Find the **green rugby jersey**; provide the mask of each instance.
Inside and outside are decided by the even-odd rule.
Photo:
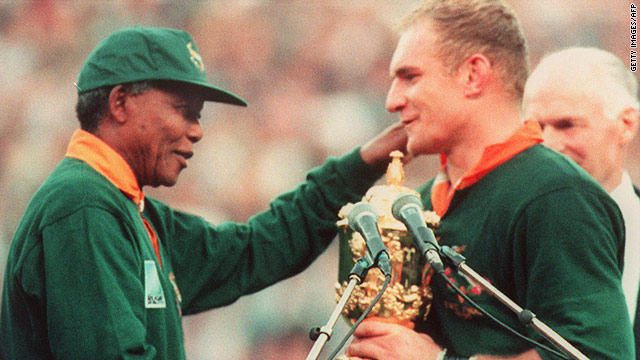
[[[600,186],[574,162],[542,145],[534,145],[501,164],[471,185],[455,192],[436,234],[441,245],[447,245],[465,256],[468,265],[522,307],[533,311],[540,319],[591,359],[633,359],[633,339],[621,285],[621,274],[623,265],[624,231],[622,216],[616,204]],[[428,333],[451,353],[467,356],[476,354],[513,355],[534,347],[507,332],[479,312],[463,299],[440,278],[432,277],[433,303],[425,324],[419,324],[417,328]],[[460,289],[502,321],[538,340],[542,338],[533,328],[524,328],[517,320],[514,313],[492,296],[471,283],[464,277],[449,269],[446,273]],[[432,210],[431,195],[434,179],[419,189],[426,209]],[[543,351],[537,350],[544,359],[556,359]]]

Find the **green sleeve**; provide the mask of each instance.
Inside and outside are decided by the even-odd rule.
[[[66,359],[85,359],[89,357],[133,359],[151,359],[156,357],[156,349],[146,343],[144,304],[139,294],[144,294],[141,263],[133,241],[122,240],[135,238],[123,225],[123,221],[106,211],[91,207],[85,207],[44,227],[42,231],[44,272],[48,331],[50,342],[55,358]]]
[[[301,272],[330,244],[337,232],[338,211],[345,203],[359,201],[366,191],[382,174],[381,170],[370,169],[362,160],[357,149],[341,158],[331,158],[321,167],[314,169],[307,175],[307,179],[294,190],[284,194],[272,201],[268,209],[252,217],[245,223],[228,222],[214,226],[199,218],[175,211],[157,217],[159,221],[167,221],[168,236],[171,261],[182,298],[183,313],[188,314],[228,304],[245,294],[256,292],[278,281]]]
[[[522,262],[514,267],[515,282],[526,286],[517,286],[519,298],[524,298],[527,307],[538,315],[539,319],[592,359],[633,359],[633,340],[624,297],[621,289],[622,253],[624,246],[624,228],[621,215],[615,203],[604,194],[566,189],[561,189],[541,196],[529,205],[518,218],[516,236],[521,239],[514,242],[514,263]],[[539,354],[545,359],[555,358],[540,349]],[[531,330],[531,335],[541,339],[537,332]]]

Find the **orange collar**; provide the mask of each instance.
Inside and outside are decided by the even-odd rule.
[[[122,156],[99,138],[92,134],[84,130],[78,129],[74,133],[68,146],[65,156],[78,159],[85,162],[105,177],[111,182],[139,207],[141,212],[144,207],[144,195],[131,168]]]
[[[99,138],[92,134],[78,128],[74,133],[68,146],[66,155],[64,156],[78,159],[85,162],[94,169],[104,176],[111,182],[138,206],[140,217],[146,229],[160,266],[162,268],[162,259],[158,237],[150,223],[141,215],[144,208],[144,193],[140,188],[133,172],[128,164],[121,155]]]
[[[431,194],[431,199],[434,210],[439,216],[443,216],[446,212],[453,197],[455,191],[468,187],[474,184],[487,174],[498,166],[507,161],[519,153],[530,147],[543,141],[541,129],[538,123],[534,121],[527,121],[521,128],[504,142],[488,146],[484,150],[481,158],[479,162],[456,183],[454,191],[450,192],[451,183],[447,173],[447,159],[445,154],[440,155],[441,167],[441,171],[436,177]]]

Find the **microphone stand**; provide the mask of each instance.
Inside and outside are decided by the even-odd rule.
[[[335,325],[352,293],[356,285],[360,284],[365,278],[371,266],[372,266],[370,261],[364,257],[362,257],[357,260],[349,274],[349,282],[344,292],[325,326],[312,328],[309,334],[311,340],[315,340],[314,345],[307,356],[306,360],[312,360],[317,359],[324,346],[331,336]]]
[[[518,315],[518,319],[526,325],[530,325],[548,340],[556,345],[563,351],[574,359],[581,360],[590,360],[587,357],[553,330],[537,318],[535,314],[529,310],[523,309],[482,277],[465,263],[466,259],[465,257],[457,253],[447,246],[442,246],[440,249],[441,254],[445,256],[456,268],[460,272],[470,278],[491,295],[495,297],[501,302]]]

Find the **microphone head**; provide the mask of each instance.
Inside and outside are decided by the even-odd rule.
[[[419,197],[414,194],[410,193],[403,193],[398,195],[392,206],[392,213],[395,218],[402,221],[403,217],[401,211],[405,206],[409,205],[413,205],[417,206],[422,212],[423,206],[422,202]]]
[[[358,231],[358,226],[359,218],[364,215],[368,214],[374,217],[377,222],[379,216],[374,206],[368,203],[364,202],[359,202],[353,206],[347,217],[349,226],[353,231]]]

